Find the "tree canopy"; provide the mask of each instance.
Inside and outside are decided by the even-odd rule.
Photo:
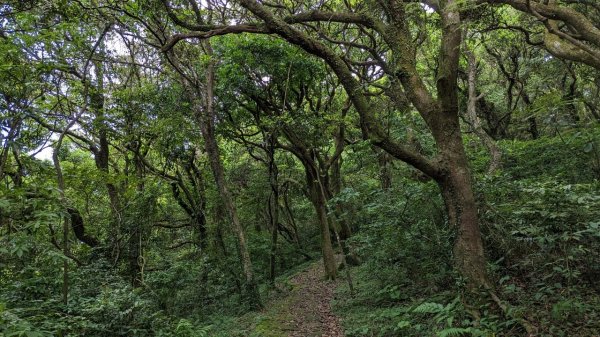
[[[223,1],[169,0],[113,1],[106,0],[48,1],[5,1],[0,13],[0,336],[271,336],[320,334],[330,336],[595,336],[599,334],[600,229],[599,225],[600,129],[600,7],[595,1],[541,0]]]

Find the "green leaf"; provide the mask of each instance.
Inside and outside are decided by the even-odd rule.
[[[444,306],[442,304],[430,302],[425,302],[420,305],[413,310],[413,312],[418,313],[438,313],[444,310]]]
[[[407,328],[411,326],[411,322],[403,320],[403,321],[398,322],[397,327],[398,329],[402,329]]]

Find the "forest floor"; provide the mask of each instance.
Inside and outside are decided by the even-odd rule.
[[[322,260],[311,264],[305,269],[289,278],[285,296],[279,296],[265,303],[265,308],[256,319],[252,325],[250,336],[263,337],[343,337],[344,333],[339,318],[332,312],[331,303],[334,297],[334,292],[340,281],[324,281]]]
[[[295,288],[295,293],[289,307],[292,319],[288,323],[290,330],[289,337],[306,337],[311,336],[334,337],[340,337],[344,336],[339,318],[332,313],[331,308],[331,304],[334,294],[334,290],[337,285],[337,281],[323,281],[324,274],[321,260],[308,269],[294,276],[290,281]]]

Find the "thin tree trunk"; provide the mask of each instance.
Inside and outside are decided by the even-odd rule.
[[[532,115],[527,118],[527,120],[529,124],[528,131],[531,135],[533,140],[534,139],[538,139],[540,136],[538,128],[537,123],[536,117]],[[525,90],[525,84],[521,82],[521,86],[520,95],[523,99],[523,103],[528,107],[532,104],[531,100],[529,96]]]
[[[268,163],[269,167],[269,179],[271,191],[269,198],[269,213],[271,229],[271,240],[270,263],[270,282],[272,286],[275,282],[276,268],[277,244],[278,238],[279,214],[279,193],[278,172],[278,168],[275,162],[274,154],[275,148],[275,136],[271,134],[269,137],[269,145],[267,150],[269,161]]]
[[[87,87],[90,109],[94,114],[94,122],[97,126],[98,138],[98,147],[94,152],[94,158],[96,166],[103,176],[109,199],[111,217],[109,233],[110,238],[111,252],[115,265],[120,256],[120,226],[121,228],[120,200],[119,191],[116,185],[112,183],[108,177],[110,173],[109,165],[110,151],[108,137],[108,133],[109,127],[106,121],[105,110],[104,79],[103,62],[94,62],[96,84],[92,85],[88,80],[82,84]]]
[[[298,248],[298,249],[302,250],[303,248],[301,243],[297,225],[292,211],[289,202],[288,190],[287,187],[284,191],[283,200],[283,204],[291,227],[292,227],[294,235],[294,240]]]
[[[585,101],[583,102],[585,106],[597,122],[600,122],[600,114],[594,103],[592,103],[588,101]]]
[[[61,203],[65,204],[66,200],[64,191],[65,187],[64,179],[58,153],[62,145],[62,142],[68,129],[75,123],[76,119],[75,119],[69,123],[58,139],[53,151],[52,158],[56,174],[59,196]],[[62,295],[63,305],[68,306],[69,281],[68,264],[66,258],[63,262],[63,272]],[[69,226],[69,219],[63,216],[63,237],[62,248],[64,256],[69,256],[68,234]]]
[[[322,187],[317,176],[317,172],[315,168],[310,168],[305,166],[307,181],[311,201],[315,209],[318,223],[320,228],[322,253],[324,266],[325,276],[326,279],[335,279],[337,276],[337,272],[333,247],[331,239],[330,228],[327,212],[326,201],[322,192]]]
[[[563,83],[564,93],[562,98],[565,104],[566,109],[571,122],[575,124],[580,121],[579,115],[578,115],[576,102],[577,90],[577,77],[575,71],[574,71],[570,62],[565,62],[566,67],[567,71],[571,78],[571,82],[567,87],[567,75],[566,73],[563,79]]]
[[[252,268],[252,264],[244,229],[238,217],[237,211],[229,190],[225,181],[223,165],[221,161],[219,148],[216,138],[214,127],[215,114],[213,105],[215,73],[213,63],[209,63],[206,72],[206,77],[204,85],[204,90],[199,90],[202,88],[195,88],[196,92],[203,96],[205,104],[200,104],[198,97],[189,97],[195,104],[195,108],[206,150],[211,168],[219,194],[232,222],[232,227],[237,237],[239,250],[245,281],[243,297],[251,307],[256,308],[262,307],[257,285]],[[212,50],[208,41],[204,41],[204,46],[209,56],[212,56]],[[194,91],[187,90],[190,94]]]
[[[10,124],[10,129],[7,135],[4,140],[4,145],[3,143],[2,151],[0,154],[0,182],[4,177],[6,164],[8,160],[8,155],[10,151],[13,141],[18,135],[21,123],[21,119],[16,116]],[[0,139],[3,138],[1,133],[0,135]]]
[[[378,148],[374,148],[379,166],[379,173],[380,187],[384,190],[389,190],[392,186],[392,176],[391,165],[392,159],[390,155],[386,152]]]
[[[195,165],[192,157],[189,163],[189,167],[186,171],[188,172],[188,177],[194,186],[195,190],[196,203],[194,204],[194,214],[193,219],[195,226],[194,226],[199,244],[200,250],[205,250],[207,246],[206,210],[206,199],[205,182],[201,172]],[[191,204],[194,200],[190,200]]]
[[[135,212],[141,215],[135,219],[131,219],[131,231],[129,241],[129,266],[131,278],[131,283],[134,288],[140,287],[143,283],[144,276],[143,273],[143,264],[144,266],[142,251],[143,233],[143,225],[144,211],[138,206]],[[136,188],[137,192],[137,197],[141,200],[145,200],[143,195],[145,187],[143,181],[144,169],[144,165],[140,157],[139,147],[134,154],[135,169],[137,184]]]
[[[71,227],[77,239],[92,248],[98,246],[99,240],[85,232],[85,225],[82,217],[80,212],[76,209],[72,207],[68,207],[67,212],[70,216]]]
[[[492,174],[501,166],[501,152],[494,140],[486,133],[482,126],[481,121],[477,115],[477,102],[482,96],[478,97],[476,93],[477,77],[476,61],[474,53],[465,46],[465,53],[467,57],[468,73],[468,98],[466,118],[471,125],[473,131],[479,138],[490,154],[491,158],[487,171],[488,176]]]
[[[350,248],[347,244],[347,240],[352,236],[352,230],[346,218],[341,215],[344,213],[343,205],[339,203],[335,205],[334,214],[332,217],[331,222],[332,226],[335,231],[337,237],[336,238],[342,250],[344,258],[344,265],[348,264],[355,266],[360,264],[360,260],[358,256],[352,252]],[[341,191],[342,184],[341,173],[341,155],[339,158],[333,161],[330,167],[331,175],[329,179],[331,191],[323,191],[328,204],[333,196],[338,195]],[[328,174],[325,171],[322,176]],[[339,229],[335,226],[339,224]]]

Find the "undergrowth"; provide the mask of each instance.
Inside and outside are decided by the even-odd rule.
[[[446,227],[441,202],[436,199],[435,186],[414,182],[407,173],[391,193],[405,197],[390,198],[387,192],[365,195],[353,190],[344,201],[348,204],[364,204],[364,217],[354,218],[357,232],[350,243],[366,262],[352,270],[357,295],[351,298],[348,287],[340,287],[335,309],[343,319],[347,336],[525,336],[523,320],[532,326],[540,337],[600,336],[600,288],[597,281],[600,276],[600,189],[598,181],[598,157],[595,139],[599,138],[596,130],[585,133],[570,132],[533,141],[513,141],[500,143],[504,156],[504,167],[490,178],[484,174],[489,158],[475,139],[471,141],[471,159],[476,173],[477,193],[488,262],[488,270],[496,287],[496,292],[507,305],[508,311],[503,311],[485,295],[466,304],[460,294],[464,289],[460,278],[451,271],[452,231]]]

